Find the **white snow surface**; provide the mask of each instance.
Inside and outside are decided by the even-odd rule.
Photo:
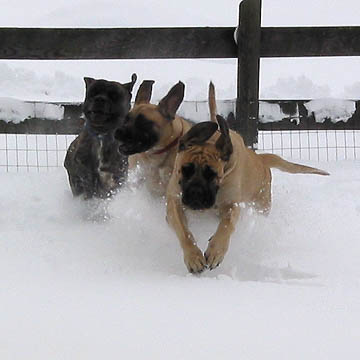
[[[263,123],[267,123],[272,122],[281,121],[285,118],[289,118],[289,114],[285,114],[282,110],[279,104],[269,103],[264,101],[260,101],[259,104],[259,121]],[[292,116],[298,119],[299,115],[298,111],[294,114],[292,114]]]
[[[307,109],[309,116],[313,113],[316,122],[322,123],[329,118],[333,122],[343,121],[346,122],[352,117],[356,110],[356,102],[351,100],[347,100],[331,98],[324,99],[316,99],[304,103],[305,108]],[[264,101],[259,101],[259,118],[260,122],[265,123],[283,120],[285,118],[289,118],[289,114],[285,114],[282,110],[280,105],[275,103],[271,103]],[[299,123],[300,119],[300,115],[298,109],[297,109],[296,113],[290,115]]]
[[[0,216],[0,358],[5,360],[92,359],[267,359],[357,359],[360,355],[358,343],[360,316],[360,199],[357,195],[360,184],[359,161],[311,164],[330,171],[331,176],[292,175],[274,172],[272,213],[266,218],[245,209],[232,240],[229,251],[222,265],[214,271],[195,276],[187,274],[176,236],[166,225],[164,200],[152,198],[144,189],[125,188],[111,201],[107,202],[110,220],[95,222],[88,219],[90,212],[81,201],[72,199],[64,169],[44,174],[0,174],[1,189]],[[217,219],[208,213],[191,217],[190,226],[203,250],[216,227]]]
[[[336,99],[316,99],[308,102],[304,104],[309,114],[314,113],[315,119],[318,122],[322,123],[327,119],[331,119],[332,122],[344,121],[345,122],[354,114],[356,109],[356,105],[355,101]]]
[[[60,105],[45,103],[24,102],[24,101],[16,99],[0,97],[0,119],[6,122],[10,122],[17,123],[21,122],[29,118],[38,118],[52,120],[59,120],[63,119],[64,115],[64,107]]]
[[[28,118],[41,118],[51,120],[61,120],[64,116],[64,106],[55,104],[38,102],[25,102],[21,100],[0,97],[0,119],[9,122],[18,123]],[[316,122],[323,122],[327,119],[331,119],[332,122],[342,121],[346,122],[354,113],[356,109],[356,105],[355,101],[329,98],[325,99],[312,100],[304,104],[308,111],[309,115],[314,112]],[[210,115],[207,101],[186,101],[181,104],[178,115],[196,122],[207,121]],[[282,111],[279,104],[259,101],[259,116],[260,122],[265,123],[279,121],[290,116]],[[217,110],[220,115],[227,117],[230,112],[235,113],[236,107],[235,100],[219,100],[217,103]],[[300,122],[300,116],[298,111],[291,115],[296,121]]]

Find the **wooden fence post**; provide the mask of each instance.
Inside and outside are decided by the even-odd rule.
[[[237,34],[238,52],[237,100],[236,103],[236,129],[243,137],[246,145],[257,148],[258,136],[259,93],[259,79],[260,57],[261,25],[261,0],[243,0],[239,6],[239,22]]]

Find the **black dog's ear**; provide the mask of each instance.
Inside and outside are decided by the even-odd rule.
[[[210,121],[206,122],[202,122],[195,125],[180,139],[179,144],[179,152],[184,150],[193,145],[200,145],[207,141],[216,131],[218,128],[218,124]]]
[[[147,104],[150,102],[152,94],[152,88],[155,81],[153,80],[144,80],[141,84],[138,90],[135,100],[135,105],[142,104]]]
[[[87,90],[91,85],[93,83],[96,81],[94,78],[86,77],[84,77],[84,80],[86,87]]]
[[[174,120],[176,112],[181,104],[183,100],[184,96],[185,86],[180,80],[178,83],[171,88],[166,96],[159,102],[158,107],[159,110],[162,115],[166,118],[170,120]]]
[[[221,135],[217,140],[215,145],[219,152],[220,152],[220,156],[223,161],[228,161],[230,157],[233,152],[233,148],[231,140],[229,131],[229,127],[226,121],[222,116],[218,115],[217,114],[216,118],[220,128]]]
[[[137,76],[134,72],[131,77],[131,82],[123,84],[124,87],[128,89],[127,90],[131,93],[134,85],[137,79]]]

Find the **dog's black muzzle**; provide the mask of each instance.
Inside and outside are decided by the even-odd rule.
[[[119,151],[126,155],[131,155],[147,151],[153,147],[158,141],[159,137],[152,123],[138,120],[135,124],[132,123],[124,125],[115,131],[115,138],[119,143]]]
[[[216,198],[218,187],[213,184],[207,184],[204,182],[192,182],[185,185],[182,192],[182,200],[183,204],[193,210],[203,210],[208,209],[214,206]]]
[[[91,98],[87,98],[83,106],[83,111],[87,120],[95,131],[104,132],[114,129],[119,126],[120,112],[114,108],[110,100],[107,96],[103,95],[98,95]]]
[[[120,113],[112,112],[111,105],[104,103],[96,103],[92,106],[89,106],[83,110],[88,124],[93,132],[101,134],[106,133],[110,131],[114,131],[121,123],[121,119],[123,118]]]
[[[91,113],[86,113],[85,116],[87,120],[87,124],[88,128],[90,128],[93,133],[101,135],[102,134],[108,133],[115,130],[117,127],[120,121],[116,114]]]
[[[138,134],[129,127],[122,127],[117,129],[115,133],[115,138],[119,143],[119,151],[126,155],[131,155],[145,151],[149,148],[141,138],[140,134]]]

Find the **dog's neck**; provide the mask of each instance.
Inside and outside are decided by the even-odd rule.
[[[229,160],[225,162],[224,167],[224,172],[221,178],[220,183],[224,181],[232,172],[237,165],[237,157],[232,154],[231,153]],[[217,131],[214,135],[209,141],[210,142],[214,144],[215,144],[218,139],[221,135],[219,131]]]
[[[114,136],[115,129],[111,129],[104,133],[97,133],[91,126],[88,120],[85,121],[85,126],[84,126],[88,134],[93,138],[100,141],[103,140],[113,140]]]
[[[224,173],[222,177],[221,182],[225,180],[223,179],[226,179],[228,175],[230,175],[236,166],[237,164],[237,162],[235,158],[232,153],[232,156],[231,154],[230,158],[226,163],[224,167]]]
[[[169,141],[166,145],[159,147],[154,148],[148,153],[151,155],[158,156],[163,154],[167,154],[172,148],[176,147],[178,143],[184,132],[184,126],[182,121],[180,119],[180,123],[178,127],[176,123],[173,123],[172,131],[172,135],[169,137]]]

